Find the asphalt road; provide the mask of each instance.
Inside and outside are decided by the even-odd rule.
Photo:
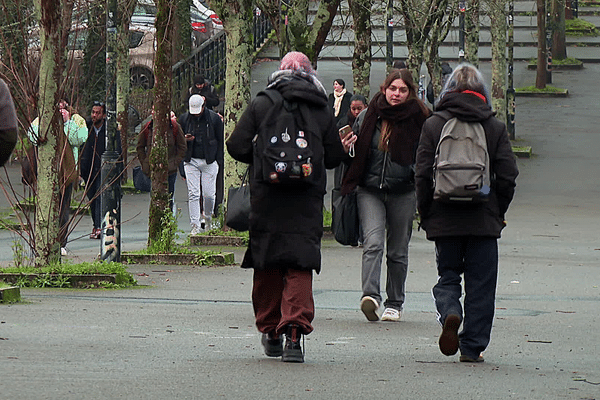
[[[600,172],[598,153],[600,146],[598,103],[600,65],[590,64],[582,71],[554,72],[554,85],[570,89],[569,98],[517,98],[517,142],[533,146],[534,157],[518,160],[520,171],[516,196],[507,215],[508,225],[500,242],[500,272],[498,282],[497,313],[485,363],[475,365],[458,363],[458,356],[444,357],[436,346],[439,332],[430,291],[436,280],[433,246],[416,230],[411,243],[405,312],[401,323],[368,323],[358,308],[360,296],[360,249],[344,247],[330,240],[323,242],[323,272],[315,278],[314,288],[316,305],[315,331],[305,339],[306,364],[288,364],[263,356],[250,302],[252,274],[237,267],[203,267],[143,265],[130,267],[141,287],[118,291],[22,289],[23,304],[0,306],[0,398],[13,399],[261,399],[272,398],[333,399],[393,398],[412,399],[600,399],[600,369],[598,345],[600,341],[600,244],[597,237],[600,220],[599,190],[594,179]],[[127,251],[145,246],[148,195],[127,195],[123,200],[123,250]],[[320,62],[318,71],[327,88],[338,76],[352,82],[348,66],[337,62]],[[98,242],[83,237],[68,244],[71,259],[91,259],[98,251]],[[522,64],[516,68],[515,87],[532,84],[536,76]],[[256,92],[277,63],[262,63],[254,73]],[[185,188],[180,180],[176,190],[177,202],[183,210],[179,226],[187,228]],[[1,231],[0,239],[5,245],[0,256],[9,259],[10,235]],[[85,236],[92,224],[86,216],[76,231]],[[383,68],[373,76],[373,87],[377,87],[383,78]],[[242,259],[243,249],[223,249],[235,251],[238,263]],[[489,76],[489,63],[481,67]]]

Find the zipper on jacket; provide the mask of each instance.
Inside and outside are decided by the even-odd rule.
[[[385,174],[385,170],[387,163],[388,152],[386,151],[384,151],[384,156],[382,168],[380,183],[379,190],[383,189],[383,186]]]

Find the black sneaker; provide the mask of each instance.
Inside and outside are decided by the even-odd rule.
[[[283,352],[283,340],[281,336],[277,336],[272,332],[270,333],[263,333],[261,339],[261,343],[264,348],[265,354],[270,357],[277,357],[282,356]]]
[[[459,346],[459,342],[458,331],[461,321],[459,316],[454,314],[449,314],[446,318],[443,325],[443,329],[439,339],[439,346],[440,350],[444,355],[449,356],[456,354],[458,350]]]
[[[304,356],[300,342],[302,335],[300,327],[297,325],[288,325],[285,333],[286,339],[285,345],[283,349],[282,361],[287,362],[304,363]]]

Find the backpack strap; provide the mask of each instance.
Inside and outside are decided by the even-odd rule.
[[[446,122],[453,118],[454,117],[450,112],[446,110],[441,110],[443,111],[435,111],[432,116],[436,116],[442,119]]]

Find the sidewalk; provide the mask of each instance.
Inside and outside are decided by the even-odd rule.
[[[395,398],[410,399],[600,399],[600,368],[596,343],[600,342],[600,255],[598,237],[600,222],[600,193],[592,179],[600,173],[598,96],[600,65],[592,65],[581,71],[554,72],[554,85],[571,91],[568,99],[517,98],[517,141],[534,147],[534,158],[518,160],[520,171],[516,196],[507,215],[508,225],[500,242],[500,270],[497,293],[497,314],[485,364],[460,364],[457,357],[444,357],[436,347],[439,332],[430,291],[436,280],[434,248],[421,231],[415,231],[411,243],[405,314],[401,323],[368,323],[359,310],[361,249],[340,246],[331,240],[323,242],[323,272],[315,277],[314,290],[316,306],[315,331],[305,339],[306,364],[287,364],[263,355],[253,318],[251,299],[252,272],[236,267],[207,267],[136,265],[129,268],[142,286],[122,291],[22,289],[25,303],[0,307],[0,392],[3,399],[262,399],[270,398],[335,399]],[[123,201],[123,250],[128,251],[145,243],[148,195],[127,195]],[[318,72],[328,90],[336,77],[352,82],[350,68],[346,63],[320,61]],[[99,243],[83,237],[68,246],[81,259],[97,254]],[[253,93],[262,88],[277,62],[263,62],[253,72]],[[522,62],[515,71],[515,87],[533,83],[536,75]],[[372,92],[381,83],[384,68],[382,63],[373,65]],[[184,183],[178,180],[175,201],[186,210]],[[77,229],[85,234],[91,228],[88,216]],[[11,238],[0,232],[7,253]],[[239,263],[245,249],[226,249],[234,251]],[[187,227],[187,215],[180,216],[180,227]],[[489,76],[489,64],[481,65],[485,76]]]

